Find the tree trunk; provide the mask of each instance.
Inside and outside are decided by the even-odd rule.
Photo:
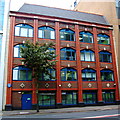
[[[39,94],[37,89],[37,104],[36,109],[38,113],[39,111]]]
[[[36,84],[37,88],[36,86],[37,89],[36,91],[37,97],[37,102],[36,109],[38,113],[39,111],[39,94],[38,90],[39,86],[38,79]]]

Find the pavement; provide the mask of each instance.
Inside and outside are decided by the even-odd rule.
[[[40,109],[39,112],[36,112],[36,110],[20,110],[6,111],[2,111],[2,116],[9,116],[22,115],[37,114],[41,114],[56,113],[65,113],[80,112],[94,111],[109,110],[118,109],[119,114],[120,112],[120,106],[116,105],[109,105],[105,106],[93,106],[79,107],[74,107],[66,108],[52,109]]]

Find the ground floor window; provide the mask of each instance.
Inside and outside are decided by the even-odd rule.
[[[102,92],[103,102],[106,103],[114,103],[115,101],[115,92],[113,91],[104,91]]]
[[[54,106],[55,104],[55,93],[39,93],[39,105],[42,106]]]
[[[84,91],[83,94],[83,100],[85,104],[96,104],[97,100],[97,92],[95,91]]]
[[[77,103],[77,93],[76,92],[72,92],[68,91],[70,92],[62,92],[62,104],[65,105],[76,105]]]

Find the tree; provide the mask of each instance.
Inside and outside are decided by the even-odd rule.
[[[49,50],[51,49],[49,48],[53,48],[54,46],[54,44],[52,42],[48,43],[41,44],[37,42],[35,44],[31,43],[28,41],[27,41],[23,44],[23,48],[22,46],[20,50],[21,52],[21,57],[25,59],[22,60],[23,63],[24,61],[24,65],[32,70],[32,78],[36,79],[33,81],[35,81],[34,83],[36,87],[37,101],[37,106],[36,108],[38,113],[39,111],[39,102],[38,98],[39,96],[38,92],[40,81],[39,82],[40,74],[44,73],[44,75],[49,75],[50,77],[54,77],[49,73],[49,69],[52,69],[55,64],[56,64],[56,59],[55,61],[56,56],[54,52]]]

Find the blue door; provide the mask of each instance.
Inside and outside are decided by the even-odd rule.
[[[24,110],[28,110],[32,109],[32,94],[22,94],[22,109]]]

